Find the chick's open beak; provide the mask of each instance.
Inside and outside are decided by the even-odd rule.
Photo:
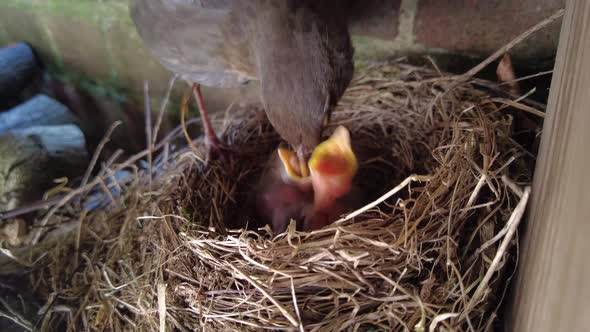
[[[353,177],[355,176],[358,166],[356,157],[351,148],[349,131],[344,127],[339,126],[334,132],[331,137],[317,146],[314,150],[308,163],[303,160],[294,152],[290,150],[282,148],[278,148],[278,153],[284,169],[285,180],[309,186],[310,181],[314,192],[314,210],[328,209],[334,204],[337,199],[350,191]]]
[[[282,148],[279,148],[278,151],[279,157],[283,166],[287,180],[298,182],[305,182],[309,181],[309,169],[307,163],[299,158],[296,153],[290,150]]]
[[[330,138],[317,146],[313,152],[309,161],[309,165],[314,193],[314,206],[315,210],[329,208],[337,199],[350,191],[353,178],[357,172],[358,166],[356,157],[351,148],[349,131],[344,127],[339,126]]]

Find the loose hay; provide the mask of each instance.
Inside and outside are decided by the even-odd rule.
[[[372,195],[363,199],[361,206],[387,195],[357,214],[346,216],[327,228],[310,233],[291,231],[278,235],[258,225],[251,210],[250,188],[279,140],[260,109],[255,106],[233,107],[226,116],[221,133],[229,148],[228,158],[203,164],[191,151],[165,156],[155,163],[152,183],[137,173],[122,197],[114,197],[110,208],[80,214],[80,204],[70,204],[58,210],[49,224],[81,222],[76,235],[58,244],[38,263],[31,280],[37,294],[47,302],[43,326],[53,326],[64,318],[71,330],[161,330],[161,323],[173,330],[236,331],[252,330],[359,331],[489,330],[496,320],[496,312],[515,253],[515,241],[511,241],[529,191],[519,189],[531,180],[531,156],[513,137],[513,117],[518,107],[509,107],[493,92],[444,76],[436,71],[398,63],[372,65],[360,70],[334,114],[331,126],[346,125],[351,132],[355,150],[362,157],[358,183],[371,188]],[[532,107],[516,101],[515,106]]]

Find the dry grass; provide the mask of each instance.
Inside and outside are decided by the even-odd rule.
[[[514,234],[527,200],[532,161],[529,153],[513,139],[516,116],[534,108],[525,101],[505,103],[496,92],[476,88],[469,80],[449,78],[433,69],[410,66],[400,62],[367,66],[360,71],[333,115],[332,126],[343,124],[351,131],[355,148],[362,162],[357,183],[368,190],[358,205],[367,207],[311,234],[293,231],[274,235],[269,228],[260,228],[251,210],[251,187],[279,140],[260,109],[254,105],[230,108],[219,128],[229,149],[226,158],[204,162],[191,150],[155,155],[153,164],[142,170],[123,164],[131,171],[122,196],[103,194],[110,169],[121,168],[113,163],[87,187],[108,202],[108,207],[86,211],[84,201],[66,200],[47,216],[42,241],[50,236],[46,232],[74,224],[74,231],[57,241],[42,258],[14,255],[34,266],[31,281],[37,295],[47,303],[41,326],[48,327],[65,320],[70,330],[118,331],[123,330],[235,331],[254,330],[333,331],[404,331],[486,331],[491,328],[515,258]],[[206,155],[202,142],[196,141],[197,154]],[[153,169],[153,177],[147,176],[147,169]]]

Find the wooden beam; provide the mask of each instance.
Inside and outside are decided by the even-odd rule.
[[[587,331],[590,325],[590,0],[568,0],[566,7],[566,14],[563,22],[556,63],[533,187],[533,194],[521,254],[521,259],[516,281],[513,287],[512,302],[507,317],[507,331]]]

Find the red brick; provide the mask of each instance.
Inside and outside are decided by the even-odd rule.
[[[401,0],[370,0],[366,1],[354,1],[352,10],[353,16],[351,20],[351,32],[354,34],[374,37],[386,40],[392,40],[397,36],[398,32],[400,6]]]
[[[427,47],[444,49],[480,55],[490,54],[524,31],[564,6],[564,0],[420,0],[417,12],[414,30],[417,42]],[[512,54],[519,58],[535,58],[551,56],[555,51],[559,37],[561,21],[559,21],[532,36],[525,42],[513,50]]]

